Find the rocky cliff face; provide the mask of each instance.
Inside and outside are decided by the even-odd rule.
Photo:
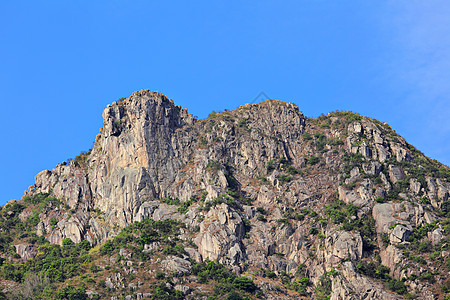
[[[449,232],[445,217],[449,210],[448,201],[450,185],[449,168],[427,158],[394,132],[388,125],[353,113],[337,112],[314,119],[305,118],[295,104],[272,100],[253,105],[247,104],[232,111],[211,114],[208,119],[198,120],[160,93],[145,90],[107,106],[103,113],[103,125],[92,149],[68,164],[61,164],[51,171],[43,171],[36,176],[36,184],[26,192],[26,196],[47,193],[61,200],[64,205],[41,213],[36,232],[53,243],[62,244],[63,238],[71,238],[75,243],[86,239],[93,244],[101,243],[118,234],[122,227],[147,218],[156,220],[179,219],[196,233],[188,256],[197,261],[216,260],[231,267],[237,273],[248,272],[265,279],[271,273],[289,285],[299,277],[311,280],[301,295],[339,299],[397,299],[408,293],[417,295],[422,299],[438,299],[448,274],[443,265],[448,259],[446,239]],[[16,250],[26,259],[30,256],[27,245],[19,245]],[[274,285],[261,281],[261,288],[270,295]],[[277,297],[300,297],[286,293]]]

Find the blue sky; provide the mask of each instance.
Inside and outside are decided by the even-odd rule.
[[[90,148],[102,124],[101,111],[108,103],[142,89],[159,90],[196,116],[204,118],[213,110],[231,109],[251,101],[262,91],[272,98],[297,103],[305,115],[312,117],[335,110],[350,110],[387,122],[409,142],[434,159],[450,165],[450,84],[450,2],[443,1],[210,1],[36,1],[0,0],[0,89],[2,100],[0,165],[0,204],[22,196],[25,189],[34,183],[34,175],[44,169],[51,169],[57,164]]]

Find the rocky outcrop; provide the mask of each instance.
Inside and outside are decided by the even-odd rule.
[[[375,219],[376,223],[377,232],[382,233],[390,233],[391,227],[397,224],[411,225],[411,221],[415,215],[415,211],[412,206],[409,202],[403,202],[401,203],[388,203],[378,204],[374,205],[373,210],[373,218]]]
[[[330,231],[332,232],[327,232],[325,242],[325,258],[329,266],[335,266],[339,264],[341,260],[348,259],[354,261],[358,260],[362,258],[362,249],[363,245],[362,240],[359,234],[345,231]]]
[[[15,245],[16,251],[20,256],[23,260],[27,260],[35,257],[37,253],[35,248],[33,245],[21,244],[17,244],[19,245]]]
[[[205,217],[205,222],[202,222],[200,226],[200,231],[194,241],[198,246],[198,250],[202,257],[212,260],[218,260],[225,263],[233,265],[237,265],[244,259],[240,240],[243,238],[245,231],[244,225],[240,216],[225,204],[223,204],[210,210]]]
[[[390,235],[390,243],[394,245],[395,245],[399,244],[407,240],[408,237],[412,234],[412,230],[411,226],[407,226],[401,225],[400,224],[395,226]]]
[[[392,293],[386,292],[382,285],[375,283],[363,276],[357,273],[352,263],[350,262],[344,262],[341,271],[342,276],[335,277],[332,283],[332,293],[330,299],[370,299],[403,299],[403,298]]]
[[[172,271],[182,274],[189,274],[191,270],[191,264],[189,261],[179,257],[172,256],[168,256],[165,260],[161,261],[161,266],[163,270]]]

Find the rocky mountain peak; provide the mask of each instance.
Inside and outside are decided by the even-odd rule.
[[[450,168],[428,158],[398,135],[388,124],[350,112],[333,112],[314,119],[305,117],[296,104],[275,100],[243,105],[231,111],[215,112],[200,121],[158,91],[141,90],[106,107],[103,113],[103,125],[92,149],[73,160],[37,174],[34,186],[29,189],[21,201],[32,204],[19,215],[25,221],[34,212],[39,212],[34,232],[52,243],[61,245],[68,238],[77,243],[87,241],[94,246],[117,238],[122,228],[150,219],[157,222],[181,222],[185,228],[175,235],[170,245],[182,240],[186,248],[185,257],[166,257],[162,262],[155,259],[152,263],[189,274],[191,263],[212,260],[227,266],[237,273],[251,274],[270,299],[280,291],[273,288],[276,280],[297,292],[293,297],[308,296],[336,299],[396,299],[407,292],[418,294],[425,299],[435,299],[436,282],[442,285],[446,282],[444,262],[448,261],[447,237],[450,232],[449,210]],[[28,259],[36,254],[34,246],[18,240],[15,245],[19,255]],[[143,245],[137,251],[159,251],[157,242]],[[420,278],[432,273],[436,275],[435,281]],[[276,297],[289,299],[289,291],[285,291]],[[426,252],[423,259],[417,259],[420,248]]]
[[[187,124],[192,125],[194,121],[192,115],[187,113],[187,109],[183,109],[179,106],[175,105],[172,100],[159,92],[147,90],[143,90],[133,93],[130,97],[122,99],[113,103],[112,105],[108,105],[103,112],[103,128],[101,132],[104,136],[117,135],[123,130],[131,129],[134,126],[136,126],[142,122],[151,124],[154,128],[160,126],[164,126],[171,130],[174,130]]]

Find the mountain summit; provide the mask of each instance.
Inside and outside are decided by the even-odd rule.
[[[385,123],[350,112],[335,112],[313,119],[305,117],[296,104],[273,100],[241,106],[235,110],[212,114],[200,121],[158,91],[141,90],[106,107],[103,113],[103,125],[92,149],[71,160],[36,175],[35,182],[20,201],[11,201],[1,209],[1,273],[5,297],[75,299],[89,298],[164,299],[297,299],[302,297],[320,299],[400,299],[404,298],[436,299],[450,296],[448,237],[450,233],[450,169],[426,156],[409,144]]]

